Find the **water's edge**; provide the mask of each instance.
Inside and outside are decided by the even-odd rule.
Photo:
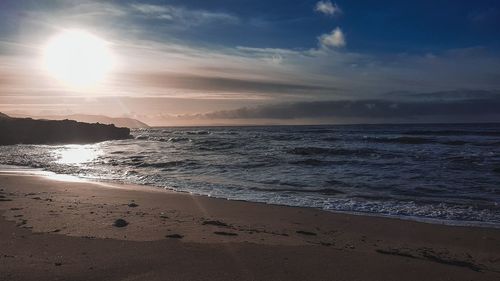
[[[463,221],[436,219],[413,216],[403,216],[389,215],[377,213],[347,211],[343,211],[328,209],[324,209],[305,206],[294,206],[283,204],[273,204],[266,202],[236,199],[231,199],[223,197],[218,197],[190,192],[176,190],[172,188],[161,187],[153,185],[139,184],[124,181],[120,181],[105,179],[91,179],[69,174],[60,174],[48,170],[30,167],[28,166],[20,166],[0,164],[0,177],[2,174],[15,173],[46,177],[53,180],[75,182],[100,183],[106,183],[131,186],[141,186],[155,188],[159,190],[167,190],[170,192],[174,192],[188,194],[195,196],[201,196],[211,198],[222,199],[234,201],[238,201],[261,204],[283,206],[293,208],[315,209],[332,213],[360,216],[374,217],[412,221],[422,223],[442,225],[457,227],[474,227],[500,229],[500,224],[472,221]],[[139,189],[135,189],[133,190],[143,191]]]
[[[58,174],[72,175],[94,181],[105,181],[152,186],[211,197],[288,206],[309,207],[337,212],[371,214],[422,221],[451,222],[455,224],[500,226],[500,124],[449,125],[310,126],[290,126],[183,128],[154,128],[132,130],[133,139],[82,145],[16,145],[0,147],[0,164],[38,168]]]

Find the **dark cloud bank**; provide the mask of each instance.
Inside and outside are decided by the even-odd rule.
[[[333,87],[320,86],[295,83],[289,83],[273,81],[268,81],[219,77],[210,77],[194,75],[188,75],[165,73],[158,74],[156,73],[147,73],[145,74],[137,74],[124,76],[128,82],[132,81],[146,84],[152,86],[174,88],[202,91],[220,92],[243,93],[288,93],[286,94],[309,92],[318,92],[331,93],[340,90]]]
[[[400,94],[398,99],[345,100],[333,101],[319,101],[273,104],[254,107],[245,107],[233,110],[218,111],[197,115],[192,117],[204,119],[274,119],[283,120],[300,119],[347,120],[366,122],[389,122],[393,121],[424,122],[500,122],[500,93],[485,91],[451,91],[447,92],[426,93],[419,97],[418,94],[410,93],[406,95]]]

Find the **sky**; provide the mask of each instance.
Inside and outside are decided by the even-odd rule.
[[[455,1],[433,0],[408,1],[250,0],[118,1],[32,1],[2,0],[0,4],[0,111],[15,116],[40,116],[78,114],[96,114],[117,117],[132,117],[153,125],[308,124],[439,122],[500,122],[500,1]],[[113,68],[100,83],[82,88],[68,86],[51,76],[43,65],[43,54],[50,39],[66,30],[84,30],[105,41],[113,56]]]

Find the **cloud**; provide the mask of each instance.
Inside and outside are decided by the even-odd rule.
[[[195,26],[212,22],[226,23],[233,24],[239,22],[239,18],[233,15],[226,13],[201,10],[189,10],[179,6],[165,5],[139,4],[132,4],[130,7],[132,12],[138,13],[147,18],[151,19],[164,20],[176,22],[180,22],[188,26]]]
[[[342,13],[342,10],[336,5],[338,4],[332,4],[332,2],[327,0],[324,0],[317,2],[314,9],[316,12],[323,13],[323,14],[331,16]]]
[[[306,49],[298,47],[283,48],[269,47],[263,43],[251,47],[204,43],[188,38],[176,37],[177,25],[182,29],[190,19],[188,15],[206,20],[222,20],[226,17],[217,11],[191,10],[178,6],[121,6],[107,2],[86,2],[77,6],[67,5],[58,10],[40,10],[34,18],[32,13],[22,19],[23,29],[19,36],[0,40],[0,98],[17,96],[20,100],[33,96],[47,99],[51,96],[57,96],[59,100],[70,96],[93,97],[178,98],[168,110],[163,107],[155,110],[170,113],[177,108],[180,100],[204,99],[196,113],[207,112],[286,101],[291,103],[324,100],[369,100],[408,103],[410,99],[415,102],[429,101],[429,97],[418,93],[462,88],[469,89],[500,89],[500,59],[497,54],[482,48],[475,47],[444,51],[434,51],[432,55],[412,54],[373,54],[348,50],[338,51],[337,47],[346,44],[343,32],[339,28],[318,38],[318,48]],[[43,74],[38,66],[40,45],[53,33],[64,27],[70,26],[74,19],[111,43],[114,52],[121,63],[101,88],[78,92],[63,87]],[[417,94],[407,97],[402,94],[388,97],[382,93],[409,91]],[[366,107],[384,108],[379,102],[368,102]],[[467,98],[485,96],[479,93],[466,93]],[[95,105],[78,110],[95,110]],[[150,112],[148,108],[142,108],[136,112]],[[193,33],[202,30],[201,26],[192,29]],[[16,105],[16,109],[22,110],[24,103]],[[235,101],[230,105],[222,104],[228,100]],[[149,108],[155,106],[157,102],[148,104]],[[25,105],[31,110],[35,106]],[[125,107],[135,106],[132,102]],[[0,104],[0,111],[6,105]]]
[[[172,20],[174,19],[173,14],[172,8],[170,7],[156,5],[144,4],[132,4],[131,6],[132,10],[135,10],[135,12],[138,12],[151,18],[159,19]]]
[[[383,95],[390,99],[409,101],[454,101],[477,100],[485,100],[496,99],[500,98],[500,92],[498,91],[477,90],[471,89],[460,89],[454,90],[420,93],[408,91],[402,91],[390,92]]]
[[[302,84],[298,82],[289,81],[285,82],[267,79],[266,80],[260,79],[256,80],[252,79],[242,79],[225,77],[205,76],[190,74],[181,74],[164,72],[164,73],[153,72],[153,73],[135,73],[122,77],[122,83],[140,84],[147,87],[166,88],[188,90],[207,93],[214,92],[221,94],[228,93],[236,93],[233,97],[240,94],[245,94],[241,96],[252,96],[246,94],[288,94],[286,95],[301,94],[304,92],[312,93],[319,92],[326,92],[330,93],[338,91],[336,87],[329,87],[317,85]]]
[[[321,35],[318,39],[319,41],[320,47],[325,48],[336,47],[336,48],[345,46],[346,44],[345,37],[342,31],[339,27],[337,27],[329,33]]]
[[[212,119],[273,119],[318,119],[341,120],[354,119],[364,121],[417,121],[433,120],[438,122],[443,120],[459,122],[483,120],[494,121],[500,120],[500,114],[498,110],[500,106],[500,92],[489,92],[486,98],[480,98],[447,100],[437,99],[421,101],[410,101],[375,99],[359,100],[319,101],[272,104],[253,107],[244,107],[233,110],[218,111],[194,116],[185,116],[189,118]],[[448,96],[451,92],[442,93],[438,92],[435,93],[421,93],[423,95],[440,97],[444,94]],[[456,92],[463,94],[464,90]]]

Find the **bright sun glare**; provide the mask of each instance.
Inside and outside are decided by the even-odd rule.
[[[113,56],[106,41],[90,33],[83,30],[67,30],[52,37],[44,48],[44,66],[51,75],[68,86],[80,88],[91,86],[103,80],[113,67]]]
[[[81,165],[90,162],[94,160],[100,155],[100,151],[94,147],[89,145],[68,145],[56,151],[56,155],[58,159],[56,163],[64,164]]]

